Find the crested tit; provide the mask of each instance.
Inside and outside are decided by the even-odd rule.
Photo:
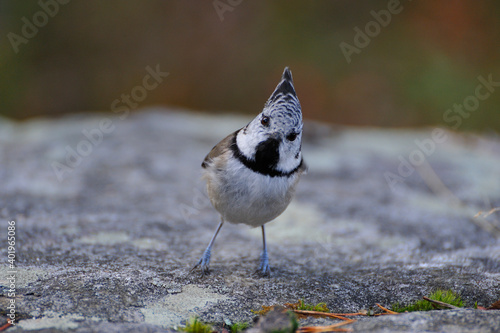
[[[287,208],[293,196],[300,177],[307,169],[301,154],[302,122],[301,107],[294,88],[291,71],[286,67],[279,83],[259,115],[244,127],[229,135],[215,146],[205,158],[202,164],[204,171],[203,178],[207,183],[208,195],[212,204],[221,216],[221,222],[198,263],[193,268],[200,266],[203,273],[209,273],[209,264],[213,243],[224,222],[241,223],[262,228],[263,250],[260,259],[259,272],[267,276],[270,271],[265,235],[264,224],[276,218]]]

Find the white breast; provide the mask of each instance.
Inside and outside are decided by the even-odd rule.
[[[255,227],[260,226],[272,220],[281,214],[286,208],[292,199],[295,187],[298,181],[299,175],[298,173],[288,177],[272,177],[263,175],[255,172],[249,169],[236,159],[230,158],[225,168],[211,168],[206,171],[205,177],[207,181],[209,196],[214,206],[226,221],[233,223],[244,223]]]

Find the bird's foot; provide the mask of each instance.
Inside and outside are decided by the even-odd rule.
[[[190,272],[191,272],[199,266],[200,266],[201,270],[204,275],[206,275],[210,274],[209,265],[210,263],[211,251],[207,249],[205,251],[200,259],[196,265],[192,268]]]
[[[256,273],[258,273],[263,276],[270,276],[271,270],[270,271],[269,261],[269,257],[267,251],[263,251],[260,257],[260,264],[258,269]]]

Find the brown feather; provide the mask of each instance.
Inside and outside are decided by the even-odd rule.
[[[217,157],[221,155],[228,150],[234,137],[239,131],[239,130],[238,130],[230,134],[229,135],[212,148],[212,149],[206,156],[201,166],[205,168]]]

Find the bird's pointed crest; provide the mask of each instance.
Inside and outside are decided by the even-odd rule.
[[[295,91],[293,84],[292,74],[288,67],[285,67],[281,79],[276,88],[266,103],[264,108],[264,112],[279,118],[283,117],[289,119],[294,126],[301,126],[302,120],[301,106]]]
[[[293,96],[297,98],[295,90],[293,85],[293,81],[292,74],[288,67],[285,67],[284,71],[282,75],[281,80],[274,91],[269,100],[269,101],[273,101],[277,98],[279,94],[285,95],[289,95]]]

